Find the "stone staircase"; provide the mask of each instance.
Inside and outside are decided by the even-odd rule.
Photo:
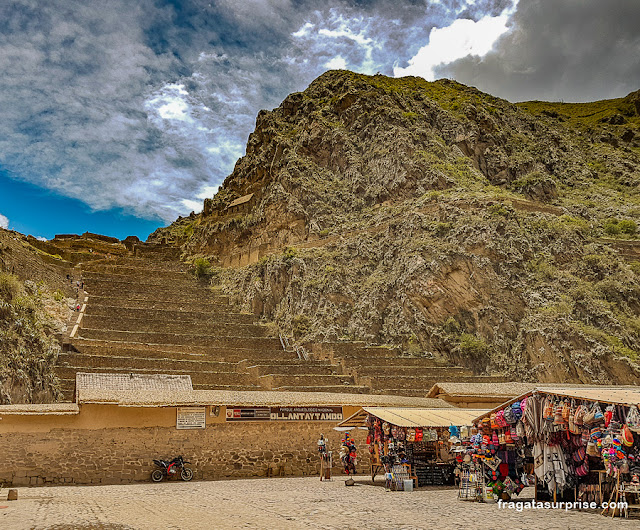
[[[331,391],[348,392],[367,392],[367,387],[356,385],[352,376],[342,374],[327,361],[300,361],[295,353],[283,351],[279,338],[267,337],[266,327],[258,324],[254,316],[233,311],[226,296],[216,293],[184,271],[171,249],[158,245],[137,244],[131,251],[116,258],[96,260],[82,264],[76,275],[84,280],[87,302],[75,333],[64,342],[56,370],[66,398],[73,399],[76,372],[146,373],[187,374],[191,376],[194,389]]]
[[[404,355],[399,349],[379,346],[368,346],[363,343],[352,342],[350,343],[336,343],[323,345],[320,356],[336,366],[343,373],[353,377],[357,385],[368,387],[372,393],[390,394],[423,397],[435,383],[448,381],[477,383],[484,382],[505,382],[504,377],[475,375],[471,370],[425,357],[412,357]]]
[[[267,336],[267,328],[257,323],[254,315],[233,311],[227,297],[210,289],[185,271],[172,247],[137,242],[129,245],[91,241],[91,245],[103,251],[102,257],[76,265],[74,277],[84,280],[86,301],[82,314],[74,313],[70,336],[64,341],[56,370],[66,399],[73,399],[76,372],[96,372],[190,375],[195,389],[307,391],[392,394],[423,397],[436,381],[480,382],[503,381],[499,377],[476,376],[469,370],[426,358],[407,357],[394,348],[368,346],[358,342],[315,345],[312,360],[301,360],[293,351],[284,351],[280,339]],[[65,246],[83,255],[82,242],[66,238]],[[118,252],[105,254],[111,248]]]

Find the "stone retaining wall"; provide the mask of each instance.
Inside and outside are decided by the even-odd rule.
[[[122,484],[150,480],[153,458],[168,458],[180,455],[192,463],[196,479],[210,480],[266,476],[270,466],[273,473],[295,476],[319,474],[319,461],[316,444],[321,432],[329,439],[328,445],[334,452],[334,464],[338,461],[339,444],[343,433],[333,431],[336,422],[225,422],[211,423],[203,430],[178,430],[175,426],[175,409],[146,409],[129,410],[133,420],[125,422],[139,421],[140,427],[131,426],[99,428],[72,428],[73,424],[85,423],[66,417],[58,420],[54,417],[48,421],[52,424],[62,423],[61,427],[48,430],[38,429],[38,421],[29,429],[18,428],[13,432],[0,431],[0,484],[18,486],[73,484]],[[354,430],[359,450],[359,471],[367,474],[369,460],[363,432]],[[159,414],[174,425],[150,425],[141,415],[152,416]],[[13,421],[9,416],[4,416],[2,423]],[[352,411],[345,407],[345,416]]]

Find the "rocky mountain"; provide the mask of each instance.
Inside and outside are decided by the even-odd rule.
[[[185,259],[198,260],[199,268],[244,309],[249,309],[302,342],[347,339],[402,346],[408,354],[439,357],[482,372],[497,371],[522,380],[622,383],[640,382],[640,246],[637,223],[640,212],[640,90],[623,98],[582,104],[535,102],[514,104],[446,79],[431,83],[418,78],[392,78],[332,70],[317,78],[304,92],[291,94],[274,111],[260,111],[244,155],[214,197],[205,201],[203,213],[183,218],[151,235],[148,241],[180,245]]]

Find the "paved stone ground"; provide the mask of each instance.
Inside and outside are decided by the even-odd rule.
[[[594,512],[554,510],[537,510],[519,513],[513,510],[500,510],[496,504],[481,504],[457,500],[457,490],[430,489],[411,492],[385,492],[384,487],[371,485],[364,480],[353,487],[345,487],[342,476],[331,482],[321,482],[317,478],[285,478],[185,483],[179,482],[117,486],[55,487],[20,488],[18,501],[6,502],[6,490],[2,490],[0,505],[0,529],[103,529],[116,530],[141,529],[261,528],[298,529],[302,528],[325,529],[341,528],[395,529],[516,528],[541,529],[640,528],[640,520],[609,519]],[[520,498],[530,497],[525,489]]]

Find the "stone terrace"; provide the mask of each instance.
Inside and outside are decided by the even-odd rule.
[[[93,261],[84,265],[82,271],[87,300],[84,311],[73,316],[80,319],[77,331],[64,345],[56,371],[61,380],[66,399],[72,399],[76,372],[190,375],[195,389],[252,390],[285,390],[364,393],[369,388],[355,384],[353,376],[341,374],[328,360],[300,361],[295,353],[284,351],[278,338],[268,337],[264,326],[257,324],[253,315],[233,311],[226,296],[214,292],[184,271],[171,249],[157,245],[136,244],[133,252],[115,259]]]
[[[399,349],[379,346],[369,346],[364,343],[353,342],[345,343],[322,344],[320,356],[337,366],[341,373],[353,376],[357,384],[368,387],[372,393],[379,393],[423,397],[435,383],[447,381],[483,383],[492,382],[504,382],[503,376],[488,376],[476,375],[468,369],[425,357],[414,357],[403,355]]]
[[[266,327],[257,323],[254,315],[234,311],[227,297],[210,289],[184,270],[173,247],[142,243],[125,246],[107,242],[98,242],[108,250],[109,245],[118,249],[107,258],[84,262],[74,276],[84,279],[87,301],[81,314],[75,313],[69,330],[78,327],[64,343],[56,371],[61,381],[66,399],[72,399],[76,372],[98,373],[190,375],[195,389],[300,391],[392,394],[424,397],[434,383],[443,381],[474,382],[503,381],[500,377],[474,375],[471,371],[423,357],[407,357],[394,348],[368,346],[357,342],[314,345],[315,354],[311,360],[300,360],[295,353],[283,350],[280,339],[268,336]],[[83,253],[84,237],[81,242],[69,240],[64,243]]]

